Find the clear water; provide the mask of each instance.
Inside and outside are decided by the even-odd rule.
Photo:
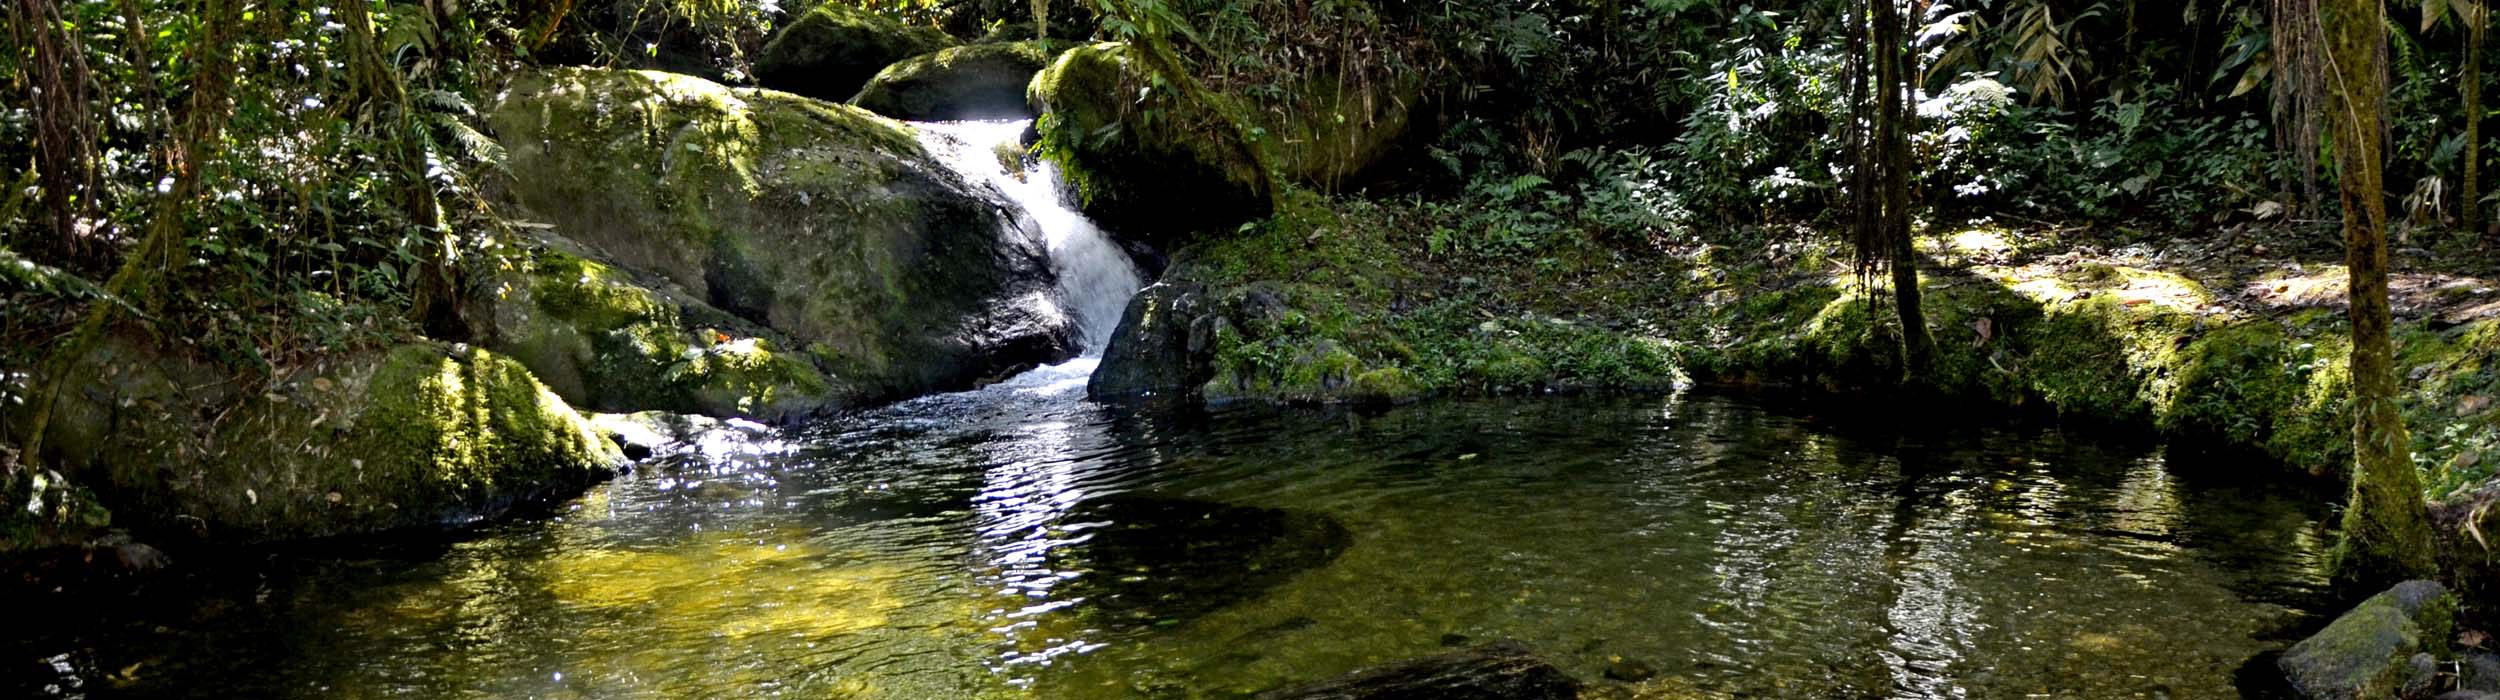
[[[1080,380],[1042,374],[976,392],[935,397],[754,439],[716,441],[604,485],[550,517],[500,524],[451,545],[403,545],[224,562],[111,601],[13,606],[19,636],[0,644],[1,696],[336,698],[1225,698],[1478,641],[1515,638],[1592,681],[1615,655],[1652,665],[1661,676],[1590,697],[2018,698],[2235,697],[2241,667],[2288,642],[2318,586],[2322,529],[2313,496],[2251,485],[2246,471],[2048,433],[1980,429],[1906,436],[1837,433],[1795,413],[1717,397],[1439,402],[1376,415],[1247,407],[1189,416],[1148,415],[1082,402]]]

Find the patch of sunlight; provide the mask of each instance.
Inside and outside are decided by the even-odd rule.
[[[2244,288],[2244,295],[2274,307],[2309,307],[2342,305],[2347,295],[2348,275],[2343,265],[2329,265],[2305,272],[2295,270],[2262,276],[2247,283]]]
[[[1920,245],[1927,253],[1940,257],[1951,257],[1978,260],[2001,259],[2015,254],[2019,250],[2005,230],[1990,228],[1976,228],[1952,233],[1941,237],[1921,237]]]
[[[677,624],[693,624],[730,638],[766,635],[806,638],[829,638],[882,627],[905,603],[895,586],[911,574],[893,563],[851,562],[790,538],[748,532],[701,536],[663,551],[596,549],[566,551],[551,562],[551,590],[561,603],[614,615],[648,615]]]

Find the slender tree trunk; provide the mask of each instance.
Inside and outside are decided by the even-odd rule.
[[[1924,378],[1932,361],[1933,343],[1924,322],[1911,229],[1910,160],[1908,137],[1912,115],[1911,55],[1905,48],[1910,29],[1893,0],[1868,0],[1871,54],[1866,66],[1872,67],[1874,108],[1872,143],[1859,148],[1857,168],[1873,170],[1873,178],[1859,178],[1862,184],[1874,188],[1873,196],[1860,201],[1873,203],[1872,211],[1861,210],[1861,230],[1857,240],[1863,273],[1874,261],[1889,269],[1896,314],[1901,325],[1901,354],[1904,384],[1914,384]],[[1853,94],[1863,100],[1865,93],[1853,88]]]
[[[1048,33],[1048,12],[1050,0],[1030,0],[1035,28],[1037,41],[1047,42],[1049,38]]]
[[[2351,360],[2356,468],[2339,544],[2331,565],[2334,580],[2347,591],[2370,590],[2401,580],[2432,575],[2435,566],[2421,485],[2409,452],[2410,440],[2396,404],[2397,382],[2392,363],[2385,232],[2386,210],[2382,179],[2383,135],[2381,112],[2385,94],[2385,10],[2381,0],[2327,0],[2319,16],[2328,44],[2330,98],[2327,117],[2332,124],[2349,273],[2349,310],[2353,344]]]
[[[2463,93],[2466,123],[2466,141],[2464,149],[2463,188],[2463,223],[2468,235],[2478,237],[2484,234],[2479,182],[2481,105],[2481,70],[2483,46],[2488,19],[2487,0],[2482,0],[2473,4],[2467,22],[2468,43]]]

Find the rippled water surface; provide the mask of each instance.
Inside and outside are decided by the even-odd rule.
[[[2301,625],[2325,537],[2308,497],[2236,484],[2254,479],[2225,465],[2185,469],[2156,454],[2047,433],[1976,431],[1906,437],[1828,431],[1800,413],[1709,397],[1440,402],[1375,414],[1247,408],[1174,418],[1083,403],[1081,362],[983,391],[928,399],[647,465],[544,518],[495,526],[457,543],[237,562],[145,590],[124,609],[59,612],[8,646],[13,676],[64,696],[313,698],[1228,698],[1478,641],[1519,639],[1582,678],[1597,679],[1613,656],[1654,666],[1660,676],[1604,697],[2235,697],[2238,670]]]

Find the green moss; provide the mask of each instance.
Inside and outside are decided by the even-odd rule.
[[[1401,368],[1387,367],[1367,371],[1356,376],[1345,394],[1354,401],[1379,403],[1407,403],[1418,399],[1427,394],[1424,385],[1413,376]]]
[[[447,516],[552,484],[582,480],[585,470],[616,464],[622,459],[616,448],[519,364],[476,348],[458,353],[427,345],[409,345],[393,350],[382,360],[362,398],[367,404],[345,438],[343,454],[353,456],[308,479],[342,493],[341,504],[352,494],[369,508],[377,505],[396,511]],[[273,414],[272,422],[288,422]]]

